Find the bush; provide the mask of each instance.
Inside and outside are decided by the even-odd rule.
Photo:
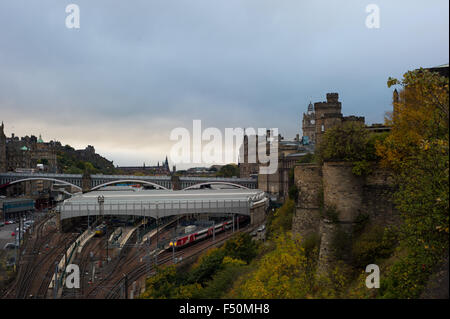
[[[272,237],[276,234],[280,234],[292,230],[292,219],[294,215],[295,209],[295,203],[292,199],[287,199],[284,204],[273,213],[269,215],[267,223],[267,234],[268,238]]]
[[[336,207],[331,205],[322,207],[321,212],[322,216],[328,219],[332,222],[334,223],[338,223],[339,221],[339,213]]]
[[[245,261],[240,263],[224,263],[226,264],[225,268],[219,271],[213,276],[212,280],[208,281],[205,286],[199,294],[199,298],[210,299],[210,298],[215,299],[223,297],[232,286],[235,280],[245,269]]]
[[[432,272],[433,268],[440,259],[424,250],[420,252],[416,251],[414,254],[410,254],[403,258],[392,266],[387,276],[381,278],[380,293],[381,297],[390,299],[397,298],[418,298],[426,285],[428,279]]]
[[[258,245],[256,241],[253,241],[251,236],[247,233],[241,233],[236,235],[232,238],[226,242],[223,248],[225,256],[240,260],[244,261],[248,263],[254,258],[256,257],[258,249]]]
[[[312,163],[316,161],[316,159],[313,153],[308,153],[300,158],[297,162],[297,163],[301,164],[308,163]]]
[[[376,263],[377,260],[386,258],[392,255],[397,244],[397,238],[396,234],[388,229],[377,225],[369,227],[369,229],[361,234],[354,242],[352,248],[353,263],[355,267],[364,269],[369,264]]]
[[[194,266],[192,270],[188,273],[187,283],[191,284],[194,283],[199,283],[201,284],[211,279],[214,273],[223,268],[223,260],[225,256],[225,250],[223,249],[214,248],[209,250],[199,258],[199,260]]]
[[[288,191],[289,199],[294,201],[296,204],[298,201],[298,196],[299,192],[298,188],[295,184],[291,186],[290,186]]]
[[[387,137],[386,133],[369,133],[361,123],[347,122],[329,129],[324,135],[316,154],[318,161],[321,163],[325,161],[339,161],[352,162],[354,165],[352,170],[354,174],[359,176],[368,174],[371,170],[371,166],[370,162],[377,161],[379,158],[376,153],[376,149],[375,145],[383,140]]]

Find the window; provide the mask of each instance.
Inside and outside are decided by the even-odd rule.
[[[321,131],[324,132],[325,131],[324,126],[322,123],[321,127]]]

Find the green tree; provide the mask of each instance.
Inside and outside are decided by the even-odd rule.
[[[331,128],[325,132],[317,151],[316,155],[319,162],[330,161],[344,161],[353,163],[353,173],[356,175],[363,175],[370,172],[370,162],[379,160],[375,146],[378,142],[386,138],[387,133],[371,133],[366,130],[363,124],[352,122],[346,122]]]
[[[235,164],[229,164],[222,166],[219,171],[219,172],[216,173],[216,176],[221,177],[231,177],[235,176],[238,177],[240,176],[240,172],[238,166]]]
[[[251,236],[247,233],[239,233],[225,243],[224,248],[225,254],[226,256],[245,261],[248,264],[252,259],[256,257],[257,253],[258,246],[256,242],[252,240]]]

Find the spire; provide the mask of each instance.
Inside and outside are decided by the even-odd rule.
[[[311,104],[311,100],[308,106],[308,113],[310,113],[314,112],[314,107],[312,103]]]

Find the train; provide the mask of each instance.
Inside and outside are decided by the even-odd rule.
[[[103,236],[106,232],[106,230],[107,226],[104,224],[102,224],[98,226],[95,229],[95,235],[93,236],[98,237],[99,237]]]
[[[205,228],[193,233],[185,235],[182,235],[172,240],[164,247],[166,250],[170,250],[174,249],[176,250],[181,249],[198,242],[207,238],[213,236],[213,226]],[[214,226],[215,230],[215,234],[218,234],[233,227],[233,220],[226,220]],[[237,223],[240,225],[245,223],[249,221],[249,216],[239,216],[237,219]],[[237,227],[237,225],[234,226]]]

